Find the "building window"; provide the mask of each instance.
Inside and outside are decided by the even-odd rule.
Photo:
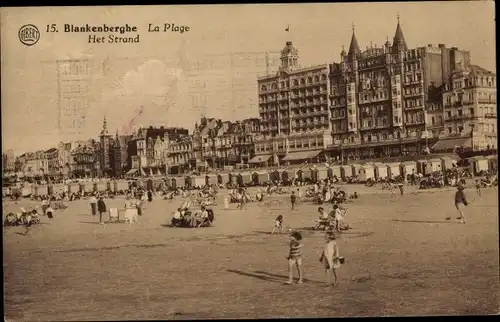
[[[435,125],[435,119],[433,116],[431,119],[431,124],[434,125]]]
[[[450,127],[448,127],[448,134],[451,134],[452,132],[452,128]]]

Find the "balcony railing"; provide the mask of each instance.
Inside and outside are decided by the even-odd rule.
[[[413,106],[405,107],[404,110],[415,110],[424,109],[424,106],[422,105],[418,106]]]
[[[469,115],[454,115],[450,117],[445,117],[444,121],[447,122],[461,120],[477,120],[478,118],[477,116]]]
[[[336,116],[333,116],[329,119],[334,120],[340,120],[345,119],[345,115],[342,116],[340,115]]]

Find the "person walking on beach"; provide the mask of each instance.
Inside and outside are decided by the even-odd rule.
[[[294,210],[295,210],[295,206],[296,204],[297,198],[295,194],[295,191],[292,191],[292,193],[290,197],[291,203],[291,209]]]
[[[92,216],[96,216],[97,212],[97,199],[94,194],[93,194],[90,199],[91,212]]]
[[[105,223],[102,220],[102,214],[106,212],[107,211],[106,206],[106,205],[102,196],[100,196],[98,201],[97,202],[97,206],[99,214],[99,222],[101,225]]]
[[[455,205],[459,213],[460,217],[456,218],[460,220],[460,223],[465,224],[466,222],[464,214],[464,210],[467,205],[468,207],[468,202],[464,191],[464,187],[461,185],[459,185],[455,194]],[[450,220],[452,218],[447,216],[446,220]]]
[[[481,185],[479,180],[476,180],[476,185],[475,183],[476,189],[477,194],[481,197]]]
[[[338,283],[337,269],[339,268],[341,263],[340,260],[339,249],[338,245],[336,241],[336,236],[334,232],[328,232],[325,236],[326,242],[320,258],[319,261],[324,264],[325,272],[325,280],[327,285],[330,285],[329,273],[332,272],[334,279],[332,286],[336,286]]]
[[[152,202],[153,198],[153,193],[151,189],[150,188],[147,192],[147,196],[148,202]]]
[[[405,195],[404,194],[404,186],[403,182],[399,182],[398,185],[398,187],[400,191],[401,196]]]
[[[290,250],[288,258],[287,256],[288,262],[289,280],[285,283],[289,285],[293,283],[293,269],[295,265],[297,269],[299,277],[298,284],[303,284],[302,258],[300,249],[303,245],[301,242],[302,236],[299,232],[295,231],[291,233]]]

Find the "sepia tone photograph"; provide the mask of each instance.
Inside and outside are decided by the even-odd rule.
[[[420,2],[54,7],[0,8],[1,44],[2,181],[4,321],[69,321],[306,318],[487,315],[498,314],[500,307],[495,8],[493,1]]]

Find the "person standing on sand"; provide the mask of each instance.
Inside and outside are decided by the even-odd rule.
[[[477,194],[481,197],[481,185],[479,180],[476,180],[476,190]]]
[[[319,261],[324,264],[325,272],[325,280],[327,285],[330,285],[329,272],[331,271],[333,274],[334,280],[331,285],[335,287],[338,283],[338,278],[336,270],[340,267],[341,262],[340,261],[339,249],[338,245],[336,241],[336,236],[334,232],[328,232],[325,237],[326,241],[325,245],[320,257]]]
[[[405,195],[404,194],[404,186],[403,182],[399,182],[398,185],[398,187],[400,191],[401,196]]]
[[[459,185],[455,194],[455,205],[459,213],[460,217],[455,218],[460,220],[460,223],[465,224],[466,222],[464,214],[464,210],[467,205],[468,207],[468,202],[464,191],[464,187],[461,185]],[[450,220],[452,218],[447,216],[446,220]]]
[[[295,207],[297,198],[295,194],[295,191],[292,191],[292,193],[290,197],[291,203],[291,210],[295,210]]]
[[[92,216],[96,216],[97,212],[97,199],[94,194],[93,194],[90,199],[91,212]]]
[[[298,284],[303,284],[303,278],[302,261],[300,248],[304,245],[301,242],[302,236],[299,232],[295,231],[291,233],[290,250],[288,258],[287,256],[288,261],[289,279],[285,284],[289,284],[289,285],[293,283],[293,267],[296,266],[298,271],[299,277]]]
[[[98,201],[97,202],[97,206],[99,214],[99,222],[101,225],[105,223],[102,220],[102,214],[106,212],[107,211],[106,206],[106,205],[102,196],[100,196]]]

